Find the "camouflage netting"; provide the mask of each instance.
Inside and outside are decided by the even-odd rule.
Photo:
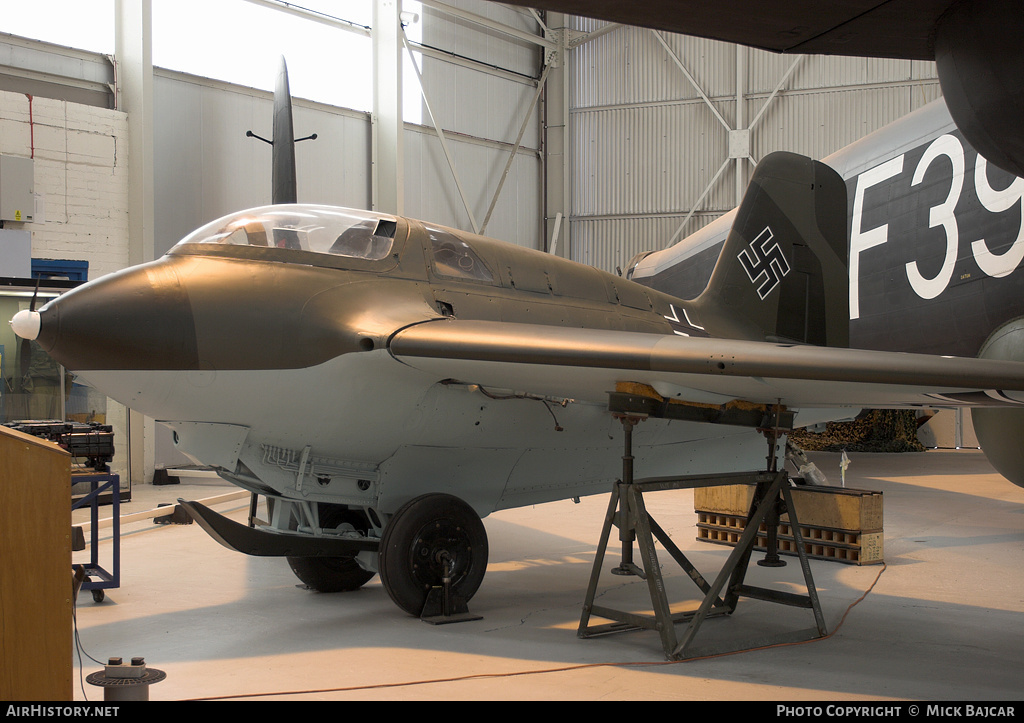
[[[863,417],[850,422],[828,422],[824,432],[812,433],[805,430],[793,430],[788,438],[804,451],[818,451],[903,452],[924,451],[924,446],[918,441],[916,416],[914,410],[876,410],[865,413]]]

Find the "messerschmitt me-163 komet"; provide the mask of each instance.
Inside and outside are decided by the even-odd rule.
[[[171,427],[178,448],[270,502],[270,524],[231,544],[248,552],[291,556],[298,576],[320,589],[356,588],[377,572],[399,606],[416,615],[448,559],[466,598],[479,586],[486,564],[486,540],[480,518],[496,510],[607,491],[617,475],[621,447],[607,397],[627,383],[649,387],[661,399],[724,410],[738,400],[765,411],[778,404],[794,412],[797,427],[852,414],[848,407],[932,405],[935,395],[999,389],[1007,399],[1024,398],[1024,375],[1018,363],[845,349],[844,227],[798,207],[822,208],[820,195],[834,193],[845,210],[842,181],[820,164],[785,153],[762,161],[707,292],[687,302],[571,261],[402,217],[315,206],[277,205],[233,214],[197,230],[157,261],[98,279],[16,319],[15,326],[88,384]],[[636,464],[650,474],[726,472],[763,465],[766,440],[752,427],[651,419],[634,432]],[[803,325],[824,347],[780,335],[779,297],[798,244],[821,259],[816,292],[834,300]]]
[[[248,554],[286,556],[298,577],[317,590],[355,590],[378,573],[389,595],[403,610],[418,616],[441,582],[465,602],[481,585],[487,563],[487,539],[481,518],[497,510],[609,491],[622,468],[621,426],[613,414],[622,395],[683,412],[649,415],[631,431],[631,461],[647,475],[727,473],[761,468],[783,455],[784,430],[849,417],[862,408],[1015,405],[1024,401],[1024,363],[849,349],[846,184],[828,165],[794,154],[776,152],[759,163],[705,290],[689,300],[559,257],[402,216],[299,203],[275,192],[275,204],[231,214],[195,230],[160,259],[95,280],[12,320],[16,333],[37,343],[83,382],[172,428],[177,448],[267,502],[268,521],[260,527],[240,526],[193,502],[188,509],[218,541]]]

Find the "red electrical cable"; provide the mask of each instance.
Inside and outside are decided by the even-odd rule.
[[[33,96],[29,94],[26,94],[29,104],[30,141],[30,157],[34,159],[34,131],[33,108]]]
[[[240,698],[253,698],[277,696],[292,696],[363,691],[389,688],[406,687],[475,680],[549,674],[582,670],[590,668],[607,667],[636,668],[670,666],[775,648],[809,644],[829,639],[835,635],[843,625],[850,612],[870,594],[887,568],[887,564],[883,563],[873,582],[861,596],[849,605],[834,630],[826,635],[811,640],[772,644],[682,660],[658,661],[645,662],[641,661],[601,662],[586,664],[573,664],[542,669],[532,669],[520,671],[473,674],[444,678],[422,679],[389,683],[371,684],[332,688],[251,693],[244,693],[188,699],[196,701],[226,700]]]

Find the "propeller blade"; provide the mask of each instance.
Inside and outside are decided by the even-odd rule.
[[[31,362],[31,355],[32,351],[31,346],[32,342],[30,338],[22,338],[19,346],[21,390],[23,392],[26,390]],[[29,310],[30,313],[35,312],[36,304],[41,281],[41,277],[37,277],[35,288],[30,301]]]
[[[35,307],[38,296],[41,281],[41,277],[37,277],[36,282],[35,288],[32,296],[30,302],[29,311],[35,311]]]
[[[28,375],[28,371],[31,363],[31,341],[27,339],[23,339],[20,343],[20,369],[21,391],[24,392]]]

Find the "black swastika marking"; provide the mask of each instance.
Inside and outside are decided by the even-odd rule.
[[[766,227],[750,244],[748,249],[743,249],[737,257],[752,283],[757,284],[757,292],[761,301],[767,297],[790,271],[790,266],[778,244],[773,242],[773,234],[770,228]]]

